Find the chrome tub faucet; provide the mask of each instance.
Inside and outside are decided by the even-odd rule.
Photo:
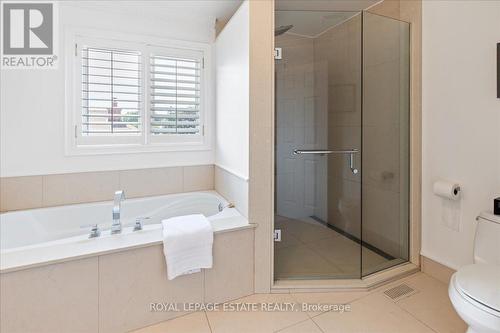
[[[114,197],[114,202],[113,206],[112,213],[113,222],[111,228],[111,234],[115,234],[120,233],[122,229],[121,220],[121,202],[125,199],[125,195],[123,190],[119,190],[115,192]]]

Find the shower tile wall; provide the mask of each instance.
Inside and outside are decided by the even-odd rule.
[[[316,102],[314,86],[315,82],[313,38],[285,34],[276,39],[277,47],[282,47],[283,59],[276,62],[276,142],[277,214],[291,218],[301,218],[316,215],[325,215],[326,205],[319,200],[325,197],[326,190],[325,185],[327,179],[322,179],[327,173],[320,168],[325,168],[317,156],[296,156],[292,154],[294,148],[305,149],[318,149],[324,147],[326,123],[325,114],[321,114],[315,106]]]
[[[355,148],[361,150],[361,15],[359,14],[346,21],[328,30],[314,39],[314,49],[316,81],[315,90],[318,102],[318,113],[326,115],[327,144],[323,148],[334,149],[350,149]],[[328,200],[328,208],[327,219],[328,223],[361,239],[361,173],[354,175],[348,166],[347,155],[330,155],[327,157],[328,165],[327,196]],[[355,159],[356,167],[361,171],[361,154],[357,154]]]
[[[408,24],[365,12],[364,21],[363,102],[363,185],[362,189],[363,201],[363,240],[396,258],[408,259],[408,214],[409,170],[408,166],[409,146],[409,31]],[[376,270],[376,267],[363,267],[364,273]]]

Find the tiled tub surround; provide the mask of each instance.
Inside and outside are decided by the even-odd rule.
[[[185,214],[195,210],[208,215],[214,229],[214,267],[203,272],[177,278],[171,281],[167,280],[165,262],[162,247],[161,225],[153,218],[153,223],[145,225],[142,231],[132,232],[128,226],[120,235],[110,235],[105,232],[98,238],[88,240],[85,229],[81,235],[66,237],[71,228],[52,235],[42,234],[37,237],[30,237],[28,245],[13,241],[3,242],[7,248],[2,250],[0,282],[1,301],[0,308],[0,332],[122,332],[142,327],[181,315],[182,311],[151,312],[149,304],[154,302],[177,303],[204,302],[223,302],[253,293],[254,245],[254,228],[233,208],[227,208],[218,213],[218,203],[228,204],[213,191],[171,195],[131,200],[123,204],[124,222],[128,219],[126,211],[128,205],[129,214],[136,214],[138,209],[150,209],[160,201],[166,202],[165,206],[156,207],[156,213],[167,207],[168,214]],[[81,222],[75,217],[87,209],[89,216],[95,217],[105,203],[96,203],[8,213],[3,215],[6,223],[5,216],[16,214],[21,217],[38,216],[56,216],[55,211],[61,211],[71,227]],[[21,223],[26,222],[34,230],[50,230],[50,219],[41,219],[42,223],[28,219],[14,222]],[[16,237],[15,230],[4,228]]]
[[[0,212],[83,203],[111,200],[114,192],[118,189],[124,190],[127,198],[133,198],[185,192],[214,190],[214,165],[199,165],[197,166],[185,166],[128,170],[91,172],[15,177],[0,177]]]
[[[179,277],[171,281],[167,280],[165,262],[161,245],[153,245],[102,255],[1,274],[0,281],[1,302],[0,307],[0,331],[4,333],[15,332],[35,332],[39,333],[70,332],[124,332],[146,326],[185,314],[185,312],[150,312],[150,303],[157,302],[174,303],[197,302],[222,302],[253,294],[253,255],[254,229],[248,228],[222,232],[216,232],[214,240],[214,268],[194,274]]]
[[[248,178],[246,178],[220,166],[215,165],[214,174],[214,189],[237,207],[239,211],[243,216],[248,217],[248,193],[249,189]]]

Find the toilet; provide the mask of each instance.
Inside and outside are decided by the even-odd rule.
[[[460,268],[451,278],[449,289],[449,297],[455,309],[459,315],[468,325],[467,333],[500,333],[500,217],[484,211],[477,219],[478,222],[474,242],[474,264],[468,265]]]

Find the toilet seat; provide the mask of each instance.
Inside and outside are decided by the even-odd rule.
[[[458,292],[470,302],[487,312],[500,317],[500,266],[484,264],[473,264],[460,268],[457,272],[453,281]]]
[[[478,333],[500,333],[500,311],[490,307],[478,300],[478,296],[474,295],[474,297],[469,296],[457,281],[457,276],[462,274],[458,272],[453,275],[449,285],[449,297],[455,309],[461,318],[468,324],[469,328],[467,332]],[[463,278],[466,274],[461,279],[461,284],[469,286],[464,282],[468,281],[468,277]],[[470,294],[472,289],[466,289]],[[491,290],[488,285],[486,290]]]

